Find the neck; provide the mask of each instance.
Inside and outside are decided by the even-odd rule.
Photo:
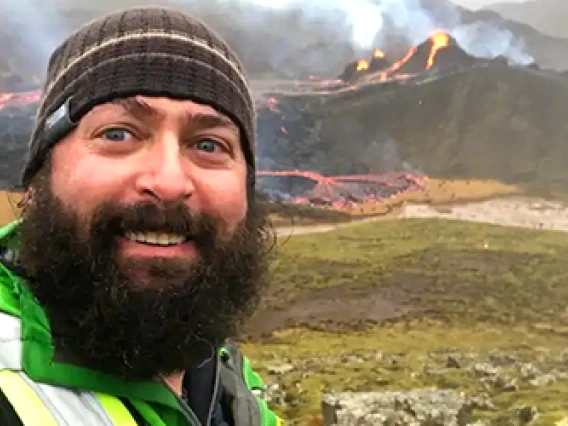
[[[182,372],[183,373],[179,373],[168,376],[163,378],[164,383],[179,397],[183,396],[182,395],[183,385],[183,381],[184,373]]]

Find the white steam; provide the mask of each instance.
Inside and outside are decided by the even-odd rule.
[[[201,18],[222,34],[238,52],[251,74],[281,78],[296,78],[310,74],[321,76],[335,76],[342,71],[346,63],[376,47],[382,48],[394,56],[405,53],[406,49],[423,41],[437,30],[444,30],[453,35],[463,49],[472,55],[482,57],[506,56],[513,63],[526,64],[532,61],[521,42],[508,30],[501,27],[499,22],[465,22],[460,10],[448,1],[434,0],[161,0],[121,0],[116,2],[81,0],[0,0],[0,23],[5,37],[2,54],[15,64],[16,72],[29,80],[30,75],[43,75],[45,65],[51,52],[72,31],[92,18],[115,9],[144,4],[157,4],[178,7]]]
[[[57,10],[52,7],[48,4],[34,0],[19,0],[15,1],[5,0],[0,0],[0,11],[2,23],[9,26],[9,30],[16,32],[25,41],[32,41],[29,36],[31,32],[35,37],[33,43],[44,45],[45,49],[38,49],[49,51],[56,47],[63,39],[67,34],[67,29],[58,25],[62,20]]]
[[[287,10],[292,9],[298,9],[308,13],[313,17],[324,17],[333,11],[341,11],[347,16],[349,23],[352,27],[352,39],[355,44],[362,48],[371,48],[375,35],[379,32],[383,25],[383,13],[380,7],[367,0],[351,0],[347,1],[337,0],[311,0],[306,1],[298,0],[249,0],[250,3],[273,9]]]
[[[368,50],[375,47],[383,47],[388,37],[394,34],[407,40],[410,45],[415,45],[425,40],[435,31],[444,30],[453,36],[464,50],[473,56],[493,58],[501,55],[518,64],[529,64],[533,59],[526,51],[522,41],[515,38],[511,31],[505,28],[499,28],[498,23],[477,22],[464,24],[457,7],[449,2],[430,2],[429,8],[424,7],[422,0],[272,0],[243,0],[244,3],[253,4],[276,10],[300,10],[311,18],[324,17],[332,12],[342,12],[347,20],[351,30],[352,42],[360,49]]]

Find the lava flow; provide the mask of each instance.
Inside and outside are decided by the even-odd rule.
[[[432,36],[430,40],[432,45],[430,51],[426,66],[426,69],[431,69],[434,64],[436,56],[440,49],[448,47],[450,42],[450,36],[444,33],[439,33]]]
[[[345,209],[371,203],[382,203],[402,193],[422,190],[427,178],[406,172],[396,172],[374,175],[324,176],[318,173],[300,170],[290,170],[288,171],[258,171],[259,185],[272,199],[297,204],[306,204],[337,209]]]
[[[12,105],[17,106],[21,106],[31,104],[38,104],[41,96],[41,91],[29,91],[31,92],[11,93],[0,93],[0,110],[1,110],[8,106]]]
[[[359,71],[363,71],[368,69],[369,68],[369,64],[367,60],[364,59],[360,59],[357,64],[356,70]]]
[[[338,79],[351,83],[360,79],[367,81],[381,81],[398,80],[430,70],[436,66],[440,68],[453,68],[462,65],[470,65],[474,59],[459,47],[456,41],[447,33],[440,31],[435,33],[418,46],[411,47],[405,56],[390,64],[386,58],[385,53],[380,49],[375,49],[370,60],[366,58],[362,58],[347,65]],[[438,63],[439,54],[445,50],[450,50],[451,62],[446,60]]]

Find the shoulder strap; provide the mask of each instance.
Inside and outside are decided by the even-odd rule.
[[[266,388],[260,376],[251,368],[249,360],[244,356],[232,342],[228,342],[221,351],[221,359],[223,360],[221,372],[222,384],[226,392],[233,397],[233,412],[235,419],[235,426],[282,426],[284,422],[268,407],[265,397]]]

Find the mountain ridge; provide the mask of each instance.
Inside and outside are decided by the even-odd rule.
[[[545,34],[556,37],[568,38],[568,27],[566,23],[568,19],[568,2],[564,0],[540,0],[521,3],[503,2],[487,6],[482,10],[496,12],[508,19],[524,23],[532,27]]]

